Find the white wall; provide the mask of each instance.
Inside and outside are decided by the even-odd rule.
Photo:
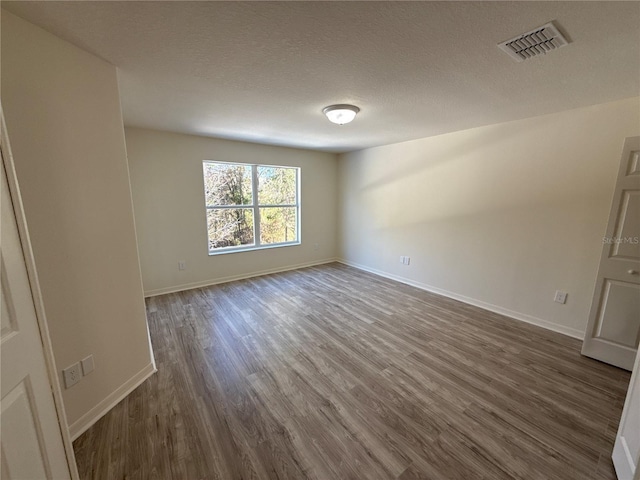
[[[122,395],[154,370],[149,344],[135,234],[123,128],[115,68],[94,56],[2,10],[2,102],[20,185],[58,371],[92,353],[95,360],[95,371],[62,394],[72,435],[77,434]]]
[[[640,134],[640,106],[638,97],[575,110],[354,152],[339,156],[339,171],[341,202],[340,255],[345,261],[575,336],[582,337],[586,326],[599,258],[624,138]],[[556,288],[570,293],[564,305],[552,302]],[[399,263],[399,255],[411,256],[411,264],[407,267]]]
[[[126,138],[139,248],[145,293],[149,295],[220,282],[231,279],[333,260],[337,252],[337,160],[334,154],[232,141],[127,127]],[[301,245],[209,256],[208,252],[202,171],[202,160],[213,160],[246,163],[259,163],[301,167]],[[178,271],[178,261],[186,261],[187,270]],[[316,242],[319,246],[318,250],[313,249]]]

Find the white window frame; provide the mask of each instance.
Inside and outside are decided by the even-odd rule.
[[[264,164],[252,164],[237,162],[229,162],[210,160],[203,160],[203,167],[206,164],[214,164],[237,165],[245,167],[251,166],[252,190],[252,204],[236,205],[227,205],[213,206],[207,205],[206,193],[203,189],[205,208],[205,226],[208,226],[208,211],[222,209],[237,209],[241,208],[252,209],[254,221],[254,243],[250,245],[236,246],[213,249],[209,249],[209,237],[208,228],[206,229],[207,245],[207,249],[210,256],[244,251],[259,250],[289,246],[301,245],[301,216],[300,187],[301,167]],[[259,204],[258,191],[258,167],[288,168],[296,170],[296,204]],[[270,244],[260,244],[260,208],[283,208],[285,207],[296,208],[296,215],[297,239],[293,241]],[[204,167],[203,169],[203,187],[204,185]]]

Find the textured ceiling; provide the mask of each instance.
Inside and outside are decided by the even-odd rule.
[[[1,2],[4,8],[118,66],[125,125],[339,152],[434,135],[640,95],[640,2],[157,2]],[[497,48],[495,44],[553,20],[572,44],[547,55],[517,64]],[[362,109],[354,123],[343,126],[332,125],[321,113],[322,108],[333,103],[353,103]]]

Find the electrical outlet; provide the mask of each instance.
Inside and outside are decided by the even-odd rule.
[[[314,245],[314,250],[317,251],[319,250],[319,245],[320,244],[316,243]]]
[[[92,372],[94,369],[94,360],[92,355],[90,355],[85,358],[81,360],[82,372],[83,376],[85,376]]]
[[[407,265],[411,264],[410,263],[410,257],[406,256],[405,255],[405,260],[404,264]]]
[[[185,270],[186,270],[186,262],[184,261],[178,261],[178,270],[182,271]]]
[[[404,264],[405,260],[404,262],[405,257],[404,256],[400,256],[400,263]]]
[[[556,291],[554,299],[554,301],[558,303],[564,304],[566,303],[567,295],[569,295],[565,292],[560,291]]]
[[[65,388],[69,388],[77,383],[81,380],[82,376],[81,368],[79,361],[63,370],[64,381],[65,383]]]

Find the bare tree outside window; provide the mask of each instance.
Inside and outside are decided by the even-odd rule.
[[[210,253],[299,243],[299,212],[298,189],[299,168],[261,165],[253,165],[203,161],[205,200],[209,249]]]

